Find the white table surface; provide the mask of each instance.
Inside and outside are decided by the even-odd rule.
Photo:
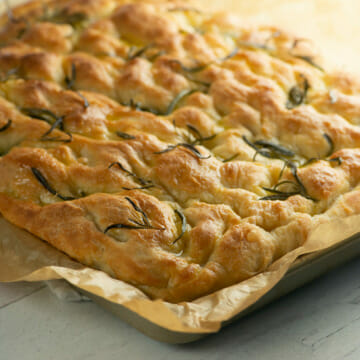
[[[168,345],[149,339],[113,315],[91,302],[70,303],[58,300],[43,283],[22,283],[0,284],[0,360],[68,360],[84,360],[132,359],[161,360],[194,359],[198,360],[233,359],[299,360],[310,359],[335,359],[360,360],[360,258],[325,275],[319,279],[226,328],[219,333],[194,343],[183,345]]]

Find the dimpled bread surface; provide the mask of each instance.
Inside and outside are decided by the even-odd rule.
[[[58,0],[54,1],[34,1],[11,10],[1,18],[0,47],[0,213],[9,221],[39,237],[83,264],[105,271],[113,277],[134,285],[151,297],[173,302],[188,301],[241,281],[263,271],[278,258],[303,244],[316,225],[360,213],[360,82],[346,74],[326,72],[311,42],[273,27],[243,27],[241,20],[229,15],[208,13],[180,2],[137,2],[113,0]]]

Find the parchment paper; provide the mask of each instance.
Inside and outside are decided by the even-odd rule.
[[[300,255],[325,249],[343,240],[360,231],[360,214],[326,224],[322,224],[312,232],[304,245],[286,255],[274,263],[264,272],[247,280],[191,302],[172,304],[159,300],[151,300],[138,289],[119,280],[115,280],[106,274],[83,266],[34,236],[10,224],[0,217],[0,281],[6,282],[17,281],[35,281],[57,279],[64,279],[76,286],[115,303],[121,304],[141,316],[158,325],[174,331],[193,333],[206,333],[218,331],[222,322],[231,318],[255,302],[276,284]],[[347,67],[360,73],[359,68],[355,69],[357,62],[356,54],[360,56],[360,43],[354,34],[360,33],[360,23],[356,15],[360,13],[360,2],[353,0],[261,0],[254,1],[242,0],[197,0],[198,3],[217,9],[222,8],[237,11],[246,23],[275,24],[291,30],[300,35],[315,39],[332,65],[339,67]],[[18,0],[11,3],[20,3]]]

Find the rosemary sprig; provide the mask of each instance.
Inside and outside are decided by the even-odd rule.
[[[104,230],[104,234],[106,234],[109,230],[114,229],[138,229],[142,230],[143,229],[153,229],[150,227],[145,226],[147,225],[133,225],[118,223],[119,224],[114,224],[110,225]]]
[[[135,109],[135,111],[139,111],[150,112],[154,114],[155,115],[161,115],[160,111],[159,111],[155,109],[142,106],[141,103],[137,102],[136,102],[132,99],[131,98],[129,103],[122,103],[123,106],[129,107],[133,109]]]
[[[325,157],[327,158],[331,156],[334,152],[335,151],[335,147],[334,143],[332,139],[328,134],[324,133],[323,136],[329,145],[329,149]],[[337,165],[341,165],[342,163],[342,158],[340,157],[334,157],[336,158],[326,159],[322,159],[331,163],[333,162],[339,164]],[[314,158],[316,157],[308,159],[305,163],[304,163],[300,166],[305,166],[317,161],[322,160],[319,158]]]
[[[125,140],[131,140],[136,139],[136,137],[127,133],[119,131],[116,131],[116,135],[121,138]]]
[[[135,204],[135,202],[128,197],[125,197],[126,200],[131,204],[135,211],[139,212],[142,216],[142,219],[145,224],[149,226],[150,224],[150,222],[145,212]],[[135,222],[134,220],[133,222]]]
[[[43,134],[40,141],[56,141],[68,143],[72,141],[72,134],[64,130],[64,125],[63,123],[65,116],[58,116],[51,111],[47,109],[37,108],[21,108],[21,111],[30,117],[45,121],[51,125],[50,129]],[[57,128],[58,128],[65,133],[68,137],[67,139],[63,139],[59,137],[47,137]]]
[[[173,145],[169,145],[168,147],[163,150],[156,152],[153,153],[156,154],[162,154],[173,150],[177,148],[178,147],[183,147],[191,151],[197,158],[202,159],[208,159],[212,156],[211,155],[205,156],[200,153],[193,144],[185,143],[180,143]]]
[[[151,181],[148,181],[140,177],[128,170],[119,162],[114,162],[110,164],[108,168],[110,169],[114,166],[116,165],[117,166],[123,171],[130,176],[137,180],[142,185],[148,187],[152,187],[154,186]],[[123,188],[126,189],[127,191],[127,188]]]
[[[73,90],[74,88],[75,83],[76,79],[76,67],[74,63],[71,63],[71,74],[70,78],[67,74],[65,77],[65,82],[67,89],[69,89]]]
[[[287,165],[289,167],[292,174],[296,182],[289,180],[285,180],[278,183],[272,188],[263,187],[263,189],[273,194],[265,197],[261,197],[260,200],[285,200],[292,196],[296,195],[300,195],[307,199],[309,199],[316,202],[317,200],[309,195],[297,172],[297,166],[292,162],[288,162]],[[279,190],[279,187],[286,184],[290,184],[293,185],[294,189],[293,191],[285,191]]]
[[[259,140],[252,142],[243,134],[242,138],[246,144],[253,148],[256,151],[253,160],[255,160],[257,153],[267,158],[278,159],[286,162],[288,159],[286,158],[292,158],[296,155],[294,152],[280,145],[271,142],[267,140]]]
[[[280,145],[276,144],[273,143],[267,140],[258,140],[254,142],[255,145],[260,146],[264,148],[270,149],[272,151],[280,155],[282,155],[288,157],[294,157],[295,155],[296,154],[292,151]]]
[[[43,175],[37,168],[31,167],[31,170],[33,174],[40,184],[47,190],[52,194],[56,196],[62,200],[66,201],[75,199],[74,197],[64,196],[60,194],[50,186],[50,185],[46,179]]]
[[[4,126],[0,127],[0,132],[3,132],[10,128],[11,124],[12,124],[12,120],[10,119],[9,118],[7,122]]]
[[[205,141],[208,141],[214,139],[217,135],[218,134],[214,134],[207,137],[203,137],[199,131],[196,127],[190,124],[186,124],[187,128],[194,133],[196,137],[195,141],[191,142],[192,145],[201,144]]]
[[[89,107],[90,105],[88,101],[79,91],[75,89],[76,75],[76,67],[74,63],[71,63],[71,75],[70,77],[66,75],[65,78],[65,82],[67,89],[74,91],[80,96],[84,103],[84,107],[85,109]]]
[[[314,200],[307,194],[307,191],[305,187],[299,177],[297,172],[297,168],[295,164],[291,162],[289,162],[288,167],[289,165],[292,174],[296,181],[296,183],[298,186],[300,190],[301,195],[306,198]]]
[[[205,156],[204,156],[196,149],[195,145],[197,145],[201,144],[205,141],[211,140],[218,134],[214,134],[212,135],[204,138],[196,127],[190,124],[186,124],[187,128],[195,134],[195,140],[191,141],[188,137],[188,139],[183,139],[188,142],[182,142],[172,145],[168,145],[168,147],[160,151],[156,152],[153,153],[156,154],[162,154],[173,150],[177,148],[178,147],[183,147],[191,151],[197,158],[202,159],[207,159],[211,157],[211,155]],[[173,123],[175,128],[175,132],[179,135],[176,131],[176,127],[175,120]]]
[[[302,104],[306,101],[307,93],[310,88],[310,85],[306,77],[302,75],[302,77],[304,81],[301,88],[299,85],[294,85],[290,90],[288,95],[288,99],[286,105],[286,109],[290,110]]]
[[[182,91],[171,101],[165,113],[163,114],[166,116],[172,113],[181,100],[199,90],[195,89],[186,89]]]
[[[43,134],[42,137],[46,137],[48,135],[55,129],[58,127],[63,131],[64,130],[63,123],[64,117],[62,116],[58,117],[57,117],[55,121],[51,126],[50,129]]]
[[[33,118],[46,121],[47,123],[52,124],[58,121],[60,118],[64,118],[56,115],[51,111],[47,109],[39,108],[29,108],[25,107],[20,109],[26,115]],[[62,126],[61,123],[60,121],[60,126]]]
[[[161,228],[155,227],[151,224],[149,219],[145,212],[131,199],[129,197],[125,197],[125,198],[130,204],[136,212],[140,214],[142,218],[142,222],[128,218],[128,222],[130,222],[135,225],[128,224],[124,224],[120,223],[110,225],[104,230],[104,234],[106,234],[109,230],[114,229],[128,229],[145,230],[143,229],[160,230],[162,231],[166,229],[165,228]]]
[[[181,232],[177,237],[172,243],[173,244],[175,244],[178,240],[182,238],[186,231],[187,223],[186,218],[183,213],[176,209],[174,211],[176,215],[180,218],[181,224]]]

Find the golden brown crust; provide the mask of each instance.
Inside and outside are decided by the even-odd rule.
[[[264,270],[275,260],[303,243],[312,229],[321,223],[360,212],[360,198],[358,186],[360,179],[360,82],[346,75],[326,73],[319,64],[315,51],[310,43],[272,27],[243,28],[234,18],[205,13],[176,2],[137,2],[117,0],[49,0],[44,2],[36,1],[14,9],[12,17],[2,16],[0,36],[0,213],[13,223],[28,230],[84,264],[103,270],[115,277],[135,285],[152,297],[175,302],[193,299],[238,282]]]

